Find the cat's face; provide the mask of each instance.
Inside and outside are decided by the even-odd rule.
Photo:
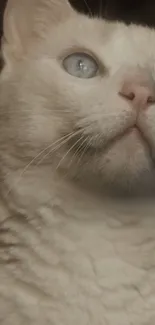
[[[154,186],[155,180],[154,163],[155,153],[155,31],[145,28],[134,26],[127,27],[122,24],[105,22],[101,20],[88,18],[75,13],[68,7],[68,14],[64,20],[54,19],[52,11],[53,1],[48,0],[51,5],[51,22],[49,21],[46,33],[33,39],[33,45],[29,42],[27,49],[27,54],[23,53],[23,59],[7,59],[6,67],[2,73],[1,90],[2,101],[1,108],[1,128],[2,138],[1,143],[5,139],[7,150],[21,157],[32,159],[49,146],[41,163],[52,163],[53,159],[57,158],[57,167],[72,168],[79,174],[91,176],[96,174],[102,180],[125,188],[129,187]],[[8,50],[8,44],[4,48],[4,55]],[[59,141],[63,136],[63,141]],[[57,15],[59,10],[56,8]],[[46,19],[46,10],[44,14]]]

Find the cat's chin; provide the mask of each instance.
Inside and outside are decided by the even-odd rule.
[[[143,134],[135,128],[126,131],[122,136],[118,136],[107,144],[106,146],[91,146],[86,148],[89,150],[84,150],[84,154],[80,154],[78,162],[80,163],[75,164],[79,168],[73,167],[73,176],[77,177],[81,181],[86,185],[87,185],[94,190],[98,189],[102,192],[116,196],[129,196],[135,197],[140,196],[151,197],[155,195],[155,166],[151,152],[151,146]],[[71,171],[70,169],[68,175]]]
[[[150,195],[150,193],[155,193],[155,167],[153,159],[151,156],[151,151],[149,145],[145,140],[138,130],[133,129],[111,145],[108,149],[103,155],[101,159],[101,169],[103,173],[103,176],[106,180],[107,184],[110,184],[109,187],[113,187],[114,190],[126,193],[145,193]]]

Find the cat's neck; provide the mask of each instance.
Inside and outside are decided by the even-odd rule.
[[[6,175],[1,191],[5,205],[17,212],[30,216],[36,214],[36,212],[45,207],[49,209],[62,209],[64,214],[69,215],[73,218],[84,219],[88,219],[95,218],[96,220],[105,217],[109,219],[112,223],[117,221],[129,224],[130,223],[136,223],[147,218],[148,221],[150,215],[151,219],[155,212],[154,205],[152,200],[134,200],[122,198],[109,197],[103,192],[96,192],[88,186],[85,187],[74,180],[70,180],[65,173],[57,172],[53,171],[52,166],[40,166],[37,168],[36,166],[28,169],[22,172],[23,169],[14,170]]]

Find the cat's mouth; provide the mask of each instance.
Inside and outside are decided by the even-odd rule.
[[[140,146],[144,147],[144,148],[154,165],[155,165],[155,159],[154,150],[150,141],[147,134],[135,123],[134,125],[128,128],[123,132],[119,134],[107,143],[106,149],[108,150],[117,143],[125,138],[130,138],[131,136],[133,140],[134,137],[135,143],[131,140],[130,146],[134,148],[134,146],[137,142],[141,145]]]
[[[90,156],[98,154],[106,154],[113,147],[121,141],[121,140],[129,138],[134,135],[135,140],[134,144],[131,139],[130,147],[134,147],[134,145],[138,141],[142,147],[143,146],[148,155],[151,159],[154,165],[155,165],[155,156],[153,152],[152,146],[147,136],[136,123],[131,126],[127,128],[123,132],[119,132],[117,135],[112,138],[108,139],[105,142],[104,136],[102,140],[101,136],[97,142],[97,136],[96,138],[92,136],[84,135],[82,130],[81,128],[81,133],[78,134],[78,139],[72,139],[69,145],[72,146],[74,151],[78,154],[78,150],[79,146],[81,148],[80,152],[81,152],[83,148],[84,155],[88,155]],[[74,140],[74,144],[73,146],[73,142]],[[81,141],[79,140],[82,139]]]
[[[142,132],[140,128],[135,124],[133,126],[128,128],[124,131],[115,136],[113,139],[109,140],[107,144],[106,145],[106,149],[108,149],[108,150],[118,142],[124,138],[126,137],[130,137],[130,135],[134,134],[135,136],[135,140],[137,139],[141,144],[141,145],[145,146],[150,153],[151,155],[152,150],[151,146],[144,132]]]

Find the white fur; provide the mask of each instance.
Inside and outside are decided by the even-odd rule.
[[[136,112],[119,94],[122,84],[127,76],[142,71],[153,85],[155,84],[155,31],[145,28],[105,22],[101,20],[87,18],[72,11],[65,1],[39,0],[38,5],[33,2],[22,2],[28,5],[24,15],[24,9],[14,0],[10,0],[5,16],[3,53],[6,64],[2,73],[0,83],[0,178],[1,207],[0,252],[0,325],[155,325],[155,214],[154,191],[155,177],[152,157],[155,149],[155,105],[153,104],[145,111]],[[80,50],[92,54],[100,63],[102,74],[88,81],[69,76],[63,69],[61,60],[69,53]],[[96,153],[79,155],[65,139],[68,134],[79,127],[84,128],[83,135],[90,138],[93,146],[97,148]],[[136,122],[144,134],[149,147],[145,146],[136,131],[126,135],[102,152],[103,147]],[[25,16],[30,19],[30,23],[25,30]],[[120,190],[124,189],[125,196],[116,196]],[[58,140],[64,135],[62,142]]]

